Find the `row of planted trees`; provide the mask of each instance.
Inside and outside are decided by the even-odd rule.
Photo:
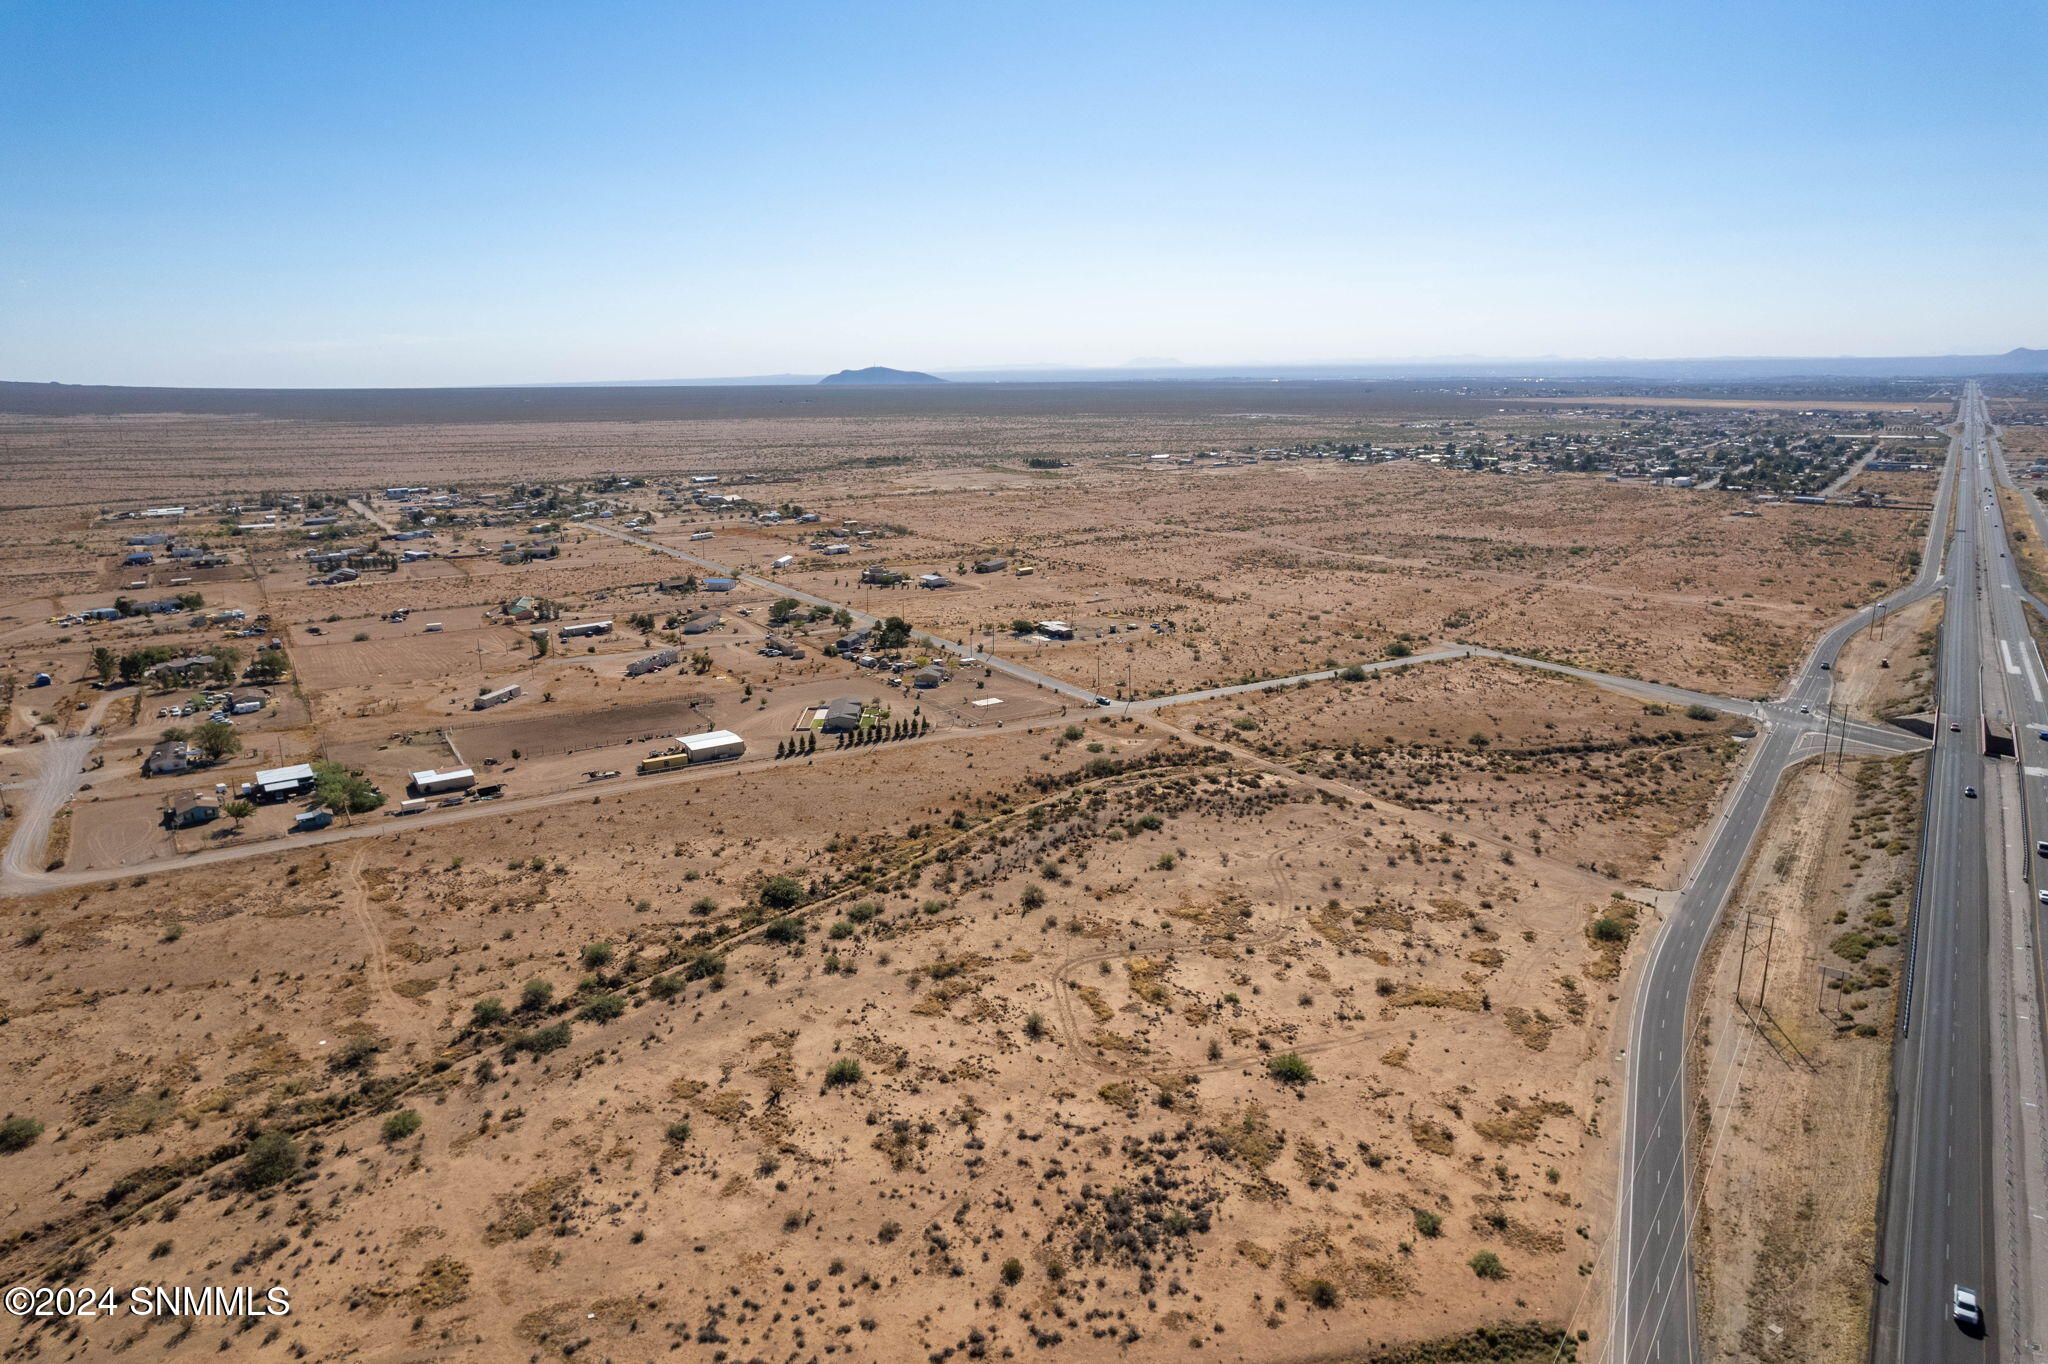
[[[843,748],[886,742],[918,736],[929,732],[930,724],[928,718],[918,717],[877,724],[840,734],[836,747]]]

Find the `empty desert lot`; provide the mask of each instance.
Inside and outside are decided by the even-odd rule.
[[[899,474],[872,493],[829,491],[814,502],[829,515],[860,515],[901,526],[908,534],[876,545],[875,555],[901,571],[947,571],[988,551],[1040,566],[1034,577],[963,576],[958,592],[923,593],[907,587],[855,597],[865,610],[897,610],[920,626],[982,641],[1073,681],[1143,696],[1308,670],[1381,653],[1398,638],[1462,640],[1728,694],[1765,694],[1823,623],[1908,578],[1926,522],[1916,511],[1775,504],[1738,517],[1738,500],[1580,475],[1479,475],[1406,461],[1363,467],[1315,461],[1222,469],[1087,468],[1034,481],[918,492],[913,474]],[[1004,637],[1012,620],[1050,617],[1085,627],[1075,643],[1012,645]],[[853,577],[828,559],[791,573],[791,582],[827,594]]]

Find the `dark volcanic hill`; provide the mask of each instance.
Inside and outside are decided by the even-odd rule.
[[[843,370],[818,380],[821,385],[885,385],[942,384],[948,381],[923,372],[907,371],[878,366],[873,366],[857,370]]]

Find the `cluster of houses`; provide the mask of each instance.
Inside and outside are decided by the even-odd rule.
[[[163,562],[178,570],[195,571],[225,566],[229,561],[226,555],[199,545],[177,543],[174,536],[162,532],[128,537],[123,547],[119,567],[147,567]]]
[[[316,784],[316,775],[311,764],[302,763],[280,768],[260,770],[238,788],[236,796],[254,803],[272,804],[311,794]],[[212,793],[193,791],[172,797],[166,804],[165,824],[174,829],[183,829],[210,822],[219,817],[227,787],[218,783]],[[331,815],[322,810],[301,813],[294,825],[299,830],[323,827],[331,821]]]

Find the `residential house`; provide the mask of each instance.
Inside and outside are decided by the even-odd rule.
[[[200,765],[199,756],[184,741],[166,740],[155,745],[144,761],[142,773],[146,776],[171,775],[185,773]]]
[[[167,808],[165,823],[173,829],[185,829],[216,820],[221,812],[218,800],[211,794],[194,791],[173,798]]]
[[[819,727],[820,732],[829,734],[854,731],[859,728],[864,711],[863,703],[855,698],[838,698],[827,703],[824,708]]]

